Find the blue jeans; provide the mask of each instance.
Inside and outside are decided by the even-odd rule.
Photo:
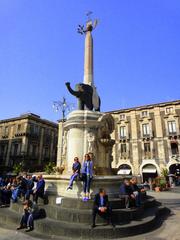
[[[32,189],[28,189],[25,194],[25,199],[28,200],[29,200],[30,196],[30,194],[33,194],[33,190]]]
[[[70,180],[69,187],[73,187],[73,183],[76,179],[79,174],[78,173],[74,173],[71,177]]]
[[[26,190],[21,188],[18,188],[18,192],[17,195],[18,197],[25,196],[26,192]]]
[[[31,215],[30,213],[27,221],[27,227],[34,228],[34,221],[32,213]]]
[[[20,226],[31,227],[29,228],[34,228],[34,221],[32,213],[30,213],[27,211],[25,211],[22,217],[20,222]]]
[[[84,177],[83,184],[83,189],[84,193],[89,193],[90,191],[90,186],[92,179],[93,178],[89,175],[85,175]]]
[[[17,200],[19,192],[19,188],[14,188],[16,189],[12,190],[12,194],[11,199],[12,197],[13,202],[17,202]]]
[[[141,203],[141,193],[139,191],[138,193],[135,197],[135,201],[136,207],[140,207]]]
[[[29,212],[25,210],[23,215],[22,216],[20,223],[20,226],[24,226],[27,227],[27,224],[30,213]]]

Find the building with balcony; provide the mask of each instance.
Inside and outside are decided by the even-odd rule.
[[[117,173],[127,175],[127,174],[138,175],[142,177],[144,181],[157,176],[160,174],[163,168],[167,168],[170,173],[180,175],[180,100],[167,102],[125,109],[110,112],[114,118],[115,124],[115,129],[111,137],[115,139],[115,143],[113,151],[113,160],[112,164],[113,168],[117,170]]]
[[[15,163],[20,163],[24,164],[25,169],[33,171],[36,170],[42,170],[43,166],[48,162],[51,161],[55,162],[57,157],[57,142],[58,128],[58,124],[39,118],[41,117],[32,113],[28,113],[15,118],[0,120],[0,169],[11,169]]]

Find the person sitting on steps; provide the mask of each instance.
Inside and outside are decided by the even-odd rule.
[[[130,186],[132,190],[135,200],[135,205],[137,208],[141,207],[141,191],[137,184],[137,179],[136,177],[132,177],[132,179],[130,181]]]
[[[120,189],[120,197],[123,197],[125,200],[125,206],[127,209],[130,208],[130,203],[133,201],[134,204],[135,198],[135,194],[134,196],[133,191],[130,185],[130,181],[126,179],[125,179],[123,183],[121,184]]]
[[[26,228],[26,232],[29,232],[33,230],[34,228],[34,220],[47,217],[46,216],[46,212],[45,209],[41,208],[39,209],[38,205],[34,203],[30,200],[26,200],[23,204],[23,215],[22,215],[19,227],[16,229],[19,230]]]
[[[93,207],[92,216],[92,226],[90,227],[94,228],[96,226],[95,222],[96,218],[96,215],[99,214],[101,216],[106,218],[108,224],[111,224],[114,228],[115,226],[112,221],[112,210],[110,206],[109,200],[108,199],[108,195],[107,195],[105,190],[103,189],[99,189],[99,193],[95,195]]]
[[[79,161],[78,157],[76,157],[75,156],[74,161],[72,168],[73,173],[70,179],[70,182],[68,187],[67,190],[71,189],[71,191],[73,187],[73,183],[77,178],[80,174],[81,167],[81,163]]]
[[[26,200],[23,204],[23,210],[24,212],[21,218],[20,222],[20,226],[16,228],[18,229],[16,230],[20,230],[26,228],[26,232],[32,231],[34,228],[34,221],[32,213],[33,209],[32,210],[33,204],[30,200]]]

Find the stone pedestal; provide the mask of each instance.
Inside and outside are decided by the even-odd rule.
[[[87,153],[93,153],[93,160],[94,170],[96,175],[107,175],[112,174],[111,167],[112,155],[112,148],[114,144],[114,140],[111,139],[110,135],[114,128],[114,120],[110,114],[104,114],[99,112],[95,112],[86,110],[78,110],[72,112],[68,115],[67,120],[64,124],[64,135],[66,138],[66,142],[64,142],[65,147],[63,148],[65,149],[63,157],[64,161],[63,164],[65,167],[63,174],[71,175],[72,171],[72,166],[74,157],[78,157],[81,163],[83,163],[84,155]]]
[[[118,176],[113,176],[111,165],[112,159],[112,148],[115,141],[111,139],[111,134],[114,129],[114,121],[111,115],[102,113],[85,110],[77,110],[72,112],[68,115],[67,120],[63,125],[63,141],[60,139],[61,142],[63,142],[63,146],[62,151],[63,155],[62,157],[63,161],[62,165],[65,167],[64,171],[62,175],[56,175],[44,176],[48,193],[53,195],[67,197],[75,198],[79,198],[82,196],[83,184],[81,181],[75,181],[74,183],[73,190],[66,191],[68,186],[70,178],[72,174],[72,166],[74,159],[74,157],[78,157],[82,165],[83,163],[85,153],[91,153],[94,168],[93,181],[91,185],[91,195],[93,195],[99,191],[99,188],[105,188],[110,197],[114,197],[118,196],[120,183],[122,182],[122,178]]]
[[[67,132],[67,146],[66,161],[65,166],[66,164],[66,170],[65,168],[66,173],[72,173],[72,166],[74,157],[78,157],[80,161],[81,162],[82,162],[85,154],[90,151],[89,150],[88,137],[89,132],[93,133],[97,131],[98,127],[98,119],[103,115],[100,113],[98,113],[90,111],[85,111],[77,110],[69,114],[66,122],[64,125],[64,131]],[[92,149],[93,152],[96,149]]]
[[[46,190],[48,194],[49,195],[65,197],[70,198],[75,198],[80,199],[83,195],[83,183],[80,181],[75,181],[73,186],[73,190],[66,190],[68,186],[69,182],[69,176],[61,175],[44,175],[44,177],[46,181]],[[104,188],[109,196],[111,198],[115,198],[119,197],[119,188],[123,180],[124,179],[120,176],[94,176],[93,180],[92,181],[90,193],[92,198],[99,190],[99,188]]]

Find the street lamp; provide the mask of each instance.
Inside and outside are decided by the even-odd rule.
[[[56,112],[61,111],[62,113],[62,118],[63,122],[65,121],[65,117],[66,113],[70,112],[73,108],[73,104],[67,102],[65,97],[63,97],[62,101],[53,101],[53,108],[54,108]]]
[[[61,141],[60,158],[60,166],[61,166],[63,161],[62,157],[63,151],[64,133],[64,127],[63,125],[65,121],[66,115],[69,112],[73,110],[74,106],[74,104],[70,103],[67,102],[65,97],[63,97],[62,101],[53,101],[53,107],[57,113],[58,112],[61,111],[62,115],[61,126],[62,126],[61,135]]]

